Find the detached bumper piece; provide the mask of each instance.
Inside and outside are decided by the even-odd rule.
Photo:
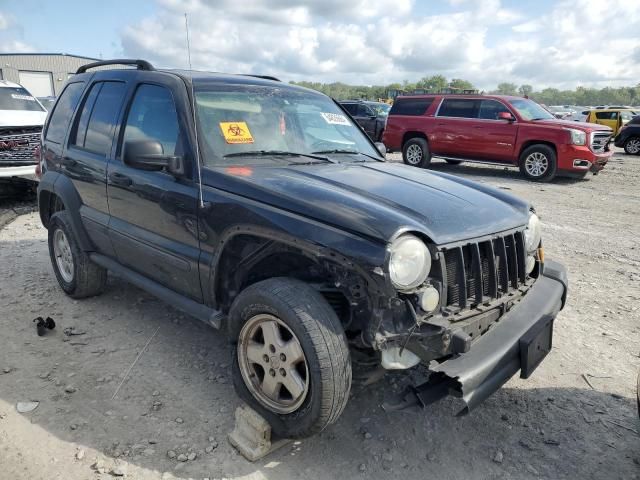
[[[521,378],[528,378],[546,356],[552,347],[553,322],[559,311],[564,307],[568,285],[566,270],[557,262],[547,261],[544,266],[543,274],[522,300],[512,310],[505,314],[493,328],[474,343],[469,351],[454,358],[445,361],[430,369],[432,373],[428,381],[421,385],[408,389],[399,403],[382,405],[385,410],[399,410],[414,405],[425,406],[450,395],[461,398],[465,406],[459,414],[466,414],[485,400],[519,371]]]

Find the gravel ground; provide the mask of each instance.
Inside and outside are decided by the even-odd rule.
[[[34,212],[19,216],[0,231],[0,308],[1,314],[0,365],[0,477],[8,479],[96,479],[124,475],[133,479],[200,478],[294,479],[305,478],[574,479],[636,479],[640,477],[640,427],[635,401],[635,380],[640,364],[640,192],[640,159],[618,154],[601,175],[578,181],[560,180],[548,185],[524,182],[517,171],[478,165],[451,166],[436,160],[432,167],[499,187],[533,201],[542,219],[546,254],[568,266],[571,284],[568,304],[555,323],[554,349],[528,382],[514,378],[469,416],[456,418],[453,400],[446,400],[425,409],[385,414],[378,405],[408,382],[410,373],[388,374],[381,382],[356,391],[339,422],[316,437],[291,444],[253,464],[244,460],[225,440],[233,425],[233,410],[240,404],[230,383],[230,349],[216,332],[113,276],[104,295],[79,302],[65,297],[55,282],[47,252],[46,233]],[[33,208],[33,198],[20,201],[0,199],[0,225]],[[58,327],[42,338],[37,336],[31,320],[38,315],[54,317]],[[16,402],[39,401],[32,413],[17,413]],[[129,368],[150,339],[149,345],[130,372]],[[72,327],[77,335],[67,336],[62,331]]]

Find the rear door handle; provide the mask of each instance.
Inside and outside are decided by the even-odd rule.
[[[133,182],[132,182],[131,178],[125,175],[121,174],[117,172],[111,172],[108,176],[110,183],[118,186],[127,187],[131,186]]]

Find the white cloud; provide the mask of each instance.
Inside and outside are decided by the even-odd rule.
[[[440,73],[450,77],[469,79],[481,88],[492,88],[499,82],[531,83],[536,87],[556,86],[636,84],[640,78],[640,0],[562,0],[534,17],[512,8],[505,8],[500,0],[451,0],[435,13],[426,3],[409,0],[249,0],[239,3],[235,0],[160,0],[158,13],[142,21],[125,27],[121,34],[122,49],[126,55],[147,58],[163,66],[182,67],[187,65],[183,12],[189,12],[193,66],[203,70],[272,74],[286,79],[381,84]]]

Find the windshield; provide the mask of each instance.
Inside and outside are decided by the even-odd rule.
[[[634,111],[630,111],[626,110],[628,111],[621,111],[620,114],[623,122],[627,122],[634,118],[635,116],[640,115],[640,112]]]
[[[375,113],[379,116],[388,116],[388,114],[391,108],[391,105],[386,104],[382,103],[369,103],[368,105],[372,108],[374,109]]]
[[[381,158],[379,154],[364,135],[329,98],[319,94],[288,88],[280,88],[271,86],[223,85],[197,85],[195,94],[199,133],[202,139],[204,164],[212,166],[219,165],[273,164],[292,163],[309,163],[326,160],[321,156],[311,157],[307,155],[332,153],[332,157],[339,161],[371,161],[366,155]]]
[[[521,117],[526,120],[533,120],[556,119],[553,115],[538,104],[531,100],[527,99],[516,99],[509,102],[516,110]]]
[[[31,96],[27,90],[21,87],[0,87],[0,110],[11,110],[34,111],[44,111],[43,109],[33,96]]]

